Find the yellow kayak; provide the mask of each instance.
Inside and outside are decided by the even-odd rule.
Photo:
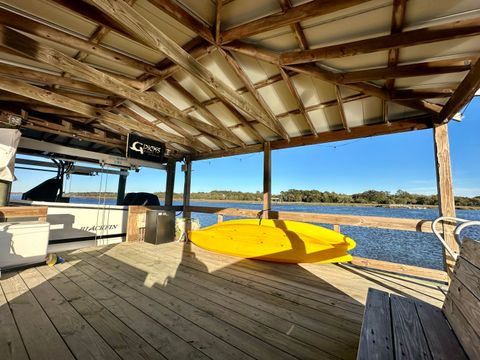
[[[251,258],[277,262],[296,263],[319,262],[324,263],[345,262],[352,261],[352,256],[346,252],[356,247],[355,241],[346,236],[326,228],[306,223],[290,221],[274,220],[234,220],[221,223],[199,230],[189,232],[189,238],[195,245],[214,252],[246,258]]]

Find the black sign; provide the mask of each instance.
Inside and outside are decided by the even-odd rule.
[[[165,144],[151,139],[146,138],[133,134],[128,134],[126,154],[128,158],[131,158],[148,161],[159,163],[164,163],[165,161],[164,157],[165,151]]]

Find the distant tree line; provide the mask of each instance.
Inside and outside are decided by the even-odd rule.
[[[324,192],[316,190],[303,190],[289,189],[291,190],[281,192],[279,197],[281,201],[294,202],[304,202],[308,203],[312,202],[325,203],[347,203],[370,204],[379,204],[426,205],[438,205],[438,200],[437,195],[429,195],[413,194],[400,190],[393,194],[387,191],[370,190],[350,195],[344,194],[340,194],[333,192]],[[457,206],[480,206],[480,196],[470,198],[468,197],[455,197],[455,202]]]
[[[291,189],[272,196],[279,201],[286,202],[321,203],[333,203],[346,204],[350,203],[363,204],[370,204],[391,205],[395,204],[404,205],[438,205],[438,200],[436,195],[430,195],[412,194],[402,190],[392,193],[385,191],[370,190],[350,195],[327,191]],[[196,200],[261,201],[263,196],[261,192],[248,192],[215,190],[208,192],[197,192],[191,193],[191,199]],[[475,206],[480,207],[480,196],[475,197],[455,197],[456,206]],[[98,197],[98,192],[83,192],[81,193],[70,193],[69,196]],[[116,197],[116,193],[109,192],[100,194],[101,198],[106,197]],[[156,192],[155,194],[162,200],[165,196],[165,192]],[[174,198],[182,198],[182,193],[175,193]]]

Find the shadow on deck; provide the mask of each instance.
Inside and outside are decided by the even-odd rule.
[[[170,243],[156,246],[143,243],[125,244],[74,251],[65,255],[67,263],[53,267],[43,266],[5,275],[1,280],[0,305],[0,354],[8,354],[6,358],[44,358],[53,356],[63,359],[165,359],[339,359],[355,358],[367,289],[373,287],[413,297],[438,305],[444,298],[436,283],[342,265],[294,264],[280,264],[242,259],[211,253],[189,244]]]

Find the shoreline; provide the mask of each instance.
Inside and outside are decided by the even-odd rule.
[[[272,202],[272,205],[292,205],[315,206],[323,206],[368,207],[375,207],[397,209],[435,209],[439,207],[436,205],[427,205],[405,204],[385,204],[363,203],[334,203],[312,202]],[[262,201],[242,200],[227,200],[205,199],[192,199],[191,197],[190,201],[193,202],[227,203],[262,204]],[[456,210],[480,210],[480,207],[472,206],[456,206]],[[91,195],[72,194],[72,197],[85,198],[97,198],[97,196]],[[174,196],[173,201],[181,201],[184,199]],[[106,196],[105,199],[116,199],[116,196]]]

